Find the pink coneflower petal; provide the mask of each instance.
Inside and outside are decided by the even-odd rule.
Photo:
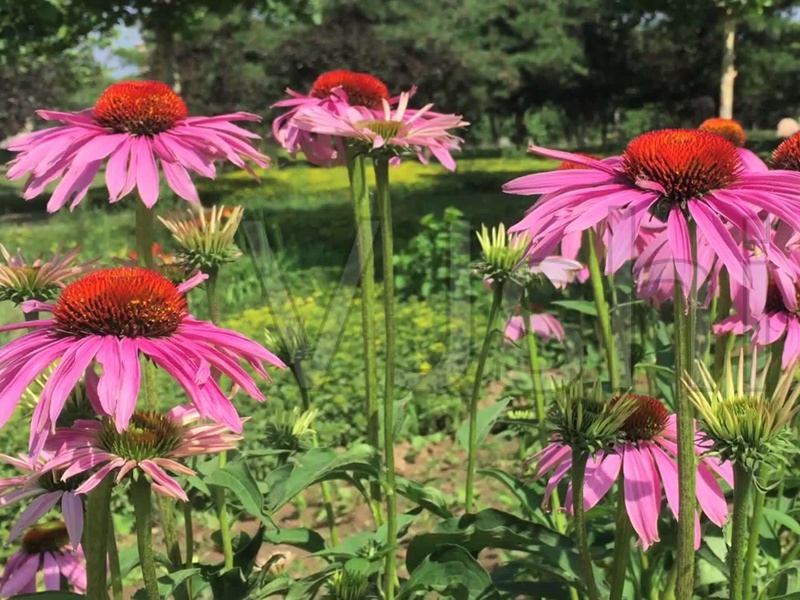
[[[3,596],[12,597],[22,592],[36,592],[35,577],[39,567],[39,555],[27,555],[25,559],[14,565],[13,570],[10,570],[7,564],[6,571],[10,571],[10,575],[0,589],[0,592]]]
[[[625,506],[633,528],[638,534],[644,549],[648,548],[660,539],[658,532],[658,520],[661,504],[661,493],[656,484],[657,476],[653,459],[649,452],[642,451],[632,445],[626,445],[624,449],[624,460],[623,464],[624,480]]]
[[[81,542],[84,524],[84,512],[82,500],[74,492],[65,492],[61,498],[61,506],[65,522],[69,535],[71,544],[76,548]]]
[[[31,199],[44,192],[47,185],[61,178],[47,206],[50,213],[72,201],[71,209],[81,202],[103,163],[107,160],[106,179],[110,202],[115,202],[138,188],[140,199],[151,208],[159,197],[158,167],[160,162],[168,184],[180,197],[196,202],[196,192],[188,177],[187,168],[205,177],[215,177],[214,160],[226,160],[252,173],[246,161],[250,161],[262,167],[269,167],[268,158],[251,146],[250,141],[259,137],[233,124],[237,120],[258,120],[257,116],[241,112],[209,118],[187,116],[186,106],[173,90],[158,82],[138,81],[113,84],[101,96],[93,109],[77,113],[37,111],[43,118],[59,121],[65,125],[19,137],[8,144],[11,150],[19,153],[10,166],[9,176],[16,178],[31,174],[24,193],[25,199]]]
[[[598,453],[590,472],[589,466],[587,464],[584,492],[584,507],[587,511],[594,507],[610,490],[617,479],[622,465],[622,456],[617,453]]]
[[[48,512],[53,509],[62,496],[63,492],[52,492],[48,494],[44,494],[33,500],[12,528],[9,534],[9,541],[14,541],[21,535],[23,531],[37,522]]]

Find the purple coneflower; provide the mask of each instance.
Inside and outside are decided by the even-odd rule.
[[[226,160],[253,173],[246,160],[266,168],[270,160],[251,146],[250,141],[258,136],[236,125],[233,121],[260,121],[257,115],[241,112],[211,117],[190,117],[185,103],[168,85],[155,81],[127,81],[114,84],[104,91],[93,108],[75,113],[40,110],[36,113],[46,120],[57,121],[63,125],[21,136],[8,143],[8,150],[20,153],[9,165],[7,176],[13,180],[28,175],[24,198],[29,200],[43,193],[49,184],[59,180],[47,205],[48,212],[54,212],[72,200],[71,209],[81,202],[106,159],[105,178],[111,202],[116,202],[137,188],[141,199],[147,207],[153,207],[159,196],[159,164],[169,186],[180,198],[198,203],[197,191],[189,175],[190,171],[209,178],[216,177],[215,160]]]

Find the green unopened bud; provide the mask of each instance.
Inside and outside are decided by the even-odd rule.
[[[716,382],[704,364],[697,362],[698,376],[696,381],[684,375],[683,382],[697,411],[703,433],[709,443],[709,451],[726,460],[745,467],[750,473],[755,473],[762,464],[788,464],[788,455],[795,450],[788,439],[788,426],[798,409],[797,401],[800,396],[800,385],[793,385],[797,362],[784,370],[773,392],[768,396],[764,390],[770,361],[759,374],[755,354],[748,369],[743,350],[739,356],[735,381],[730,355],[725,363],[725,376],[722,382]]]
[[[520,235],[507,233],[504,223],[489,230],[484,224],[477,236],[481,249],[482,256],[475,266],[475,271],[481,275],[485,280],[489,280],[494,283],[501,283],[514,278],[528,247],[529,240],[526,234]]]
[[[234,242],[235,235],[243,216],[244,209],[240,206],[229,208],[222,206],[215,206],[210,209],[196,211],[188,210],[188,217],[176,215],[158,218],[166,228],[170,230],[180,249],[178,255],[181,263],[187,271],[200,270],[207,273],[217,271],[221,266],[234,260],[242,254]]]
[[[556,406],[551,415],[555,436],[564,444],[578,451],[592,454],[622,438],[625,422],[633,413],[636,407],[633,397],[625,395],[619,398],[604,399],[599,385],[595,384],[591,390],[587,390],[581,381],[556,389]]]
[[[329,597],[333,600],[365,600],[369,589],[371,565],[370,561],[363,558],[354,558],[347,561],[342,568],[334,572],[329,583]]]
[[[296,364],[308,357],[311,352],[311,348],[305,333],[304,329],[300,326],[281,324],[276,333],[265,329],[265,345],[281,359],[286,365],[291,366]]]
[[[313,422],[319,412],[315,409],[310,409],[302,412],[297,406],[290,410],[279,410],[271,416],[264,428],[263,442],[266,447],[272,450],[289,453],[305,450],[313,446],[316,439],[316,432],[313,428]]]
[[[70,280],[88,271],[91,267],[91,263],[78,263],[79,249],[75,248],[63,254],[57,252],[46,259],[40,257],[32,261],[27,261],[19,249],[16,255],[12,255],[0,244],[0,251],[3,261],[0,265],[0,300],[9,300],[17,304],[30,300],[46,301],[54,299]]]

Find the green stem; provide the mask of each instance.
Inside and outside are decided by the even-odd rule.
[[[590,600],[599,600],[600,597],[594,575],[593,565],[588,543],[586,531],[584,504],[584,483],[587,458],[587,454],[572,449],[572,477],[574,525],[576,539],[582,563],[587,591]]]
[[[750,600],[753,587],[753,576],[755,563],[759,547],[760,533],[760,527],[766,499],[766,494],[754,486],[754,494],[753,507],[746,555],[744,561],[743,588],[743,600]],[[767,466],[762,466],[760,473],[762,479],[766,478],[768,471]]]
[[[330,533],[331,545],[335,547],[339,542],[335,521],[335,513],[333,504],[331,491],[328,482],[321,482],[320,484],[325,512]],[[307,380],[302,365],[302,360],[294,360],[289,365],[301,395],[301,402],[304,411],[308,411],[311,405],[310,396]]]
[[[397,576],[396,566],[397,524],[397,511],[396,478],[394,452],[395,439],[394,432],[394,382],[396,355],[396,339],[394,269],[393,263],[394,257],[392,211],[389,183],[389,167],[388,158],[380,157],[374,160],[374,168],[381,230],[386,341],[384,405],[384,457],[386,468],[387,545],[390,550],[386,558],[384,591],[386,600],[393,600]]]
[[[594,230],[587,230],[588,264],[596,309],[601,330],[609,372],[610,387],[612,391],[618,390],[620,381],[619,362],[615,348],[609,308],[605,298],[604,279],[600,267],[596,246]]]
[[[110,504],[113,482],[113,478],[108,476],[87,496],[86,513],[92,517],[86,519],[82,541],[82,545],[86,558],[87,584],[86,599],[91,600],[108,600],[107,577],[107,544],[109,536]]]
[[[152,538],[152,502],[151,485],[145,476],[141,475],[131,485],[131,498],[133,503],[136,523],[137,543],[143,579],[148,600],[160,600]]]
[[[729,275],[727,268],[723,268],[720,272],[718,280],[719,294],[716,306],[716,320],[722,320],[729,316],[732,305]],[[724,374],[724,369],[729,343],[733,341],[733,337],[729,334],[724,334],[717,337],[714,346],[714,376],[716,381],[721,381]],[[714,322],[710,323],[713,327]]]
[[[194,540],[193,521],[192,506],[191,501],[181,503],[184,516],[184,527],[186,551],[186,559],[184,564],[184,568],[192,568],[194,561]],[[189,592],[189,597],[191,598],[191,592]]]
[[[208,277],[205,282],[205,286],[208,304],[210,319],[213,324],[219,326],[221,322],[221,310],[217,291],[218,289],[218,270],[212,270],[207,273]]]
[[[523,299],[521,314],[524,324],[528,350],[529,364],[533,385],[534,397],[537,419],[539,424],[538,435],[541,448],[545,448],[548,443],[546,424],[547,417],[546,412],[544,387],[541,375],[542,371],[540,365],[537,338],[530,325],[531,314],[526,305],[526,299]],[[563,534],[566,530],[566,521],[562,512],[558,490],[554,488],[551,498],[552,512],[557,531]]]
[[[140,200],[135,199],[135,214],[136,248],[139,264],[144,267],[149,268],[153,267],[154,218],[154,210],[146,207]]]
[[[375,272],[373,248],[374,246],[372,216],[365,166],[365,156],[352,146],[347,150],[347,163],[357,236],[357,248],[361,278],[362,338],[364,355],[367,427],[367,443],[380,450],[380,417],[377,397],[378,389],[376,332],[375,325]],[[379,483],[372,483],[370,487],[371,509],[376,526],[381,524],[383,519],[380,505],[381,491]]]
[[[734,494],[731,536],[731,547],[729,552],[730,562],[730,600],[743,600],[746,592],[749,597],[749,592],[745,590],[743,583],[745,559],[748,532],[747,523],[749,510],[750,490],[752,483],[752,473],[741,464],[734,464]]]
[[[633,530],[625,507],[624,488],[621,477],[618,483],[618,493],[615,528],[614,556],[612,562],[612,573],[609,600],[621,600],[624,588],[631,547],[630,541]]]
[[[220,530],[224,560],[224,566],[225,570],[229,570],[233,568],[233,551],[231,529],[227,505],[225,489],[221,487],[217,487],[215,494],[216,512]],[[221,452],[219,455],[219,468],[222,469],[227,465],[227,452]]]
[[[233,568],[233,552],[231,528],[227,505],[226,492],[225,488],[218,487],[215,492],[215,498],[216,510],[221,538],[225,569],[229,570]],[[219,325],[221,320],[221,312],[218,297],[218,272],[215,268],[209,272],[205,285],[208,306],[211,322],[215,325]],[[219,469],[225,468],[227,462],[227,450],[219,453]]]
[[[750,524],[750,529],[746,555],[744,563],[743,588],[743,600],[750,600],[753,587],[753,578],[755,563],[759,547],[761,522],[766,500],[766,493],[754,485],[753,509]],[[776,387],[781,375],[782,355],[786,338],[782,337],[771,345],[770,351],[771,355],[771,360],[765,383],[765,395],[770,398]],[[762,481],[766,479],[769,473],[768,465],[763,465],[759,471],[759,477]],[[779,479],[783,482],[783,476]]]
[[[474,486],[477,454],[477,419],[478,401],[481,390],[484,371],[502,302],[502,297],[504,282],[494,282],[493,286],[494,290],[492,304],[490,309],[486,331],[478,360],[469,408],[469,440],[465,504],[467,514],[473,511]]]
[[[697,277],[695,271],[687,303],[679,277],[676,271],[674,290],[674,318],[676,358],[676,386],[675,390],[677,421],[679,496],[676,597],[682,600],[692,598],[694,583],[694,537],[696,460],[694,440],[694,420],[693,407],[687,392],[681,381],[683,373],[693,379],[695,367],[694,363],[695,351],[697,291]],[[691,222],[689,229],[692,256],[696,256],[696,228]]]
[[[124,596],[123,583],[118,549],[116,541],[113,520],[109,513],[108,538],[108,561],[111,577],[111,584],[114,600],[123,600]]]

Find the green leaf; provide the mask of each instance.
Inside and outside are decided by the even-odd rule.
[[[764,508],[763,513],[764,518],[775,523],[782,525],[794,533],[800,536],[800,524],[798,521],[782,512],[771,508]]]
[[[448,508],[448,504],[445,496],[439,489],[422,485],[404,478],[398,477],[396,481],[397,489],[397,493],[401,495],[434,514],[446,519],[454,517],[452,511]]]
[[[433,532],[418,535],[411,542],[407,551],[406,563],[409,571],[414,571],[436,547],[442,544],[457,544],[475,555],[486,547],[534,553],[555,568],[554,572],[568,582],[582,586],[581,580],[575,574],[581,572],[579,557],[574,542],[569,538],[539,524],[524,520],[505,512],[493,509],[487,509],[474,514],[469,514],[440,523]]]
[[[293,462],[273,471],[268,478],[270,488],[266,498],[267,506],[271,512],[276,511],[305,489],[319,482],[331,479],[349,479],[348,472],[357,471],[377,475],[379,468],[379,458],[375,449],[367,444],[358,444],[342,452],[327,448],[314,448],[303,454],[298,454],[293,457]]]
[[[264,532],[264,541],[277,545],[281,544],[293,546],[313,553],[323,550],[325,546],[324,540],[320,534],[315,531],[305,528],[293,528],[289,529],[284,529],[274,532]]]
[[[186,569],[176,571],[158,578],[158,584],[159,596],[162,598],[167,598],[172,595],[177,588],[182,585],[184,581],[196,575],[200,574],[201,570],[198,568]],[[133,600],[146,600],[148,596],[144,589],[139,589],[133,596]]]
[[[479,469],[478,473],[495,479],[501,483],[512,492],[520,503],[524,511],[530,515],[541,514],[540,508],[543,500],[543,494],[537,492],[534,487],[522,481],[516,477],[500,469],[494,468],[488,468],[484,469]]]
[[[502,592],[509,594],[514,598],[523,597],[534,598],[544,600],[569,600],[571,597],[570,587],[566,584],[557,582],[525,581],[515,581],[511,582],[495,583],[496,587]]]
[[[263,511],[263,498],[256,482],[245,463],[236,461],[228,464],[212,472],[208,478],[208,483],[230,490],[239,500],[246,511],[253,516],[261,518]]]
[[[499,598],[499,594],[492,584],[490,576],[467,550],[457,545],[445,544],[434,549],[414,570],[399,592],[397,600],[402,600],[414,596],[420,592],[436,592],[439,597],[460,600],[486,600],[492,598]]]
[[[558,306],[584,314],[597,317],[597,311],[593,302],[585,300],[559,300],[557,301],[553,301],[552,304]]]
[[[499,401],[494,404],[484,407],[477,411],[477,442],[476,447],[480,447],[491,429],[492,426],[499,417],[510,402],[510,397]],[[466,420],[459,428],[456,434],[458,440],[465,449],[469,449],[469,420]]]

